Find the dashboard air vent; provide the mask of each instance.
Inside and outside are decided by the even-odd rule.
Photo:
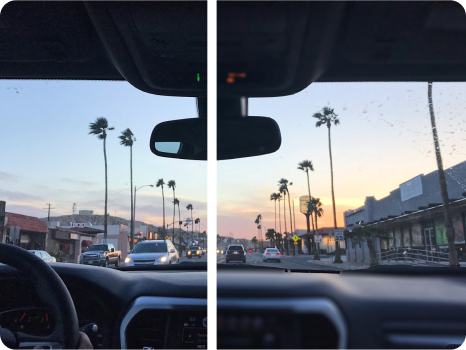
[[[164,310],[151,310],[147,309],[141,311],[131,320],[126,329],[127,349],[141,349],[145,348],[162,349],[164,348],[165,338],[167,330],[166,328],[168,323],[168,311]]]

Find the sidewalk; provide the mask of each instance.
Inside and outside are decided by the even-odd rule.
[[[334,256],[321,256],[321,260],[313,260],[313,257],[311,260],[307,260],[308,263],[325,266],[330,266],[337,269],[344,270],[349,270],[362,269],[369,268],[370,266],[361,262],[348,262],[347,259],[346,255],[342,255],[341,258],[343,262],[344,263],[334,263]]]

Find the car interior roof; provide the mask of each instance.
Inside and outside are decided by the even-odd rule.
[[[466,81],[466,22],[465,11],[459,3],[451,1],[340,1],[236,2],[223,1],[218,3],[218,94],[221,98],[236,97],[268,97],[289,95],[299,92],[313,82],[422,81]]]
[[[3,7],[0,17],[0,79],[68,79],[91,80],[126,80],[138,89],[153,94],[175,96],[206,97],[207,85],[207,8],[206,1],[185,2],[181,1],[142,1],[138,2],[120,1],[11,1]]]

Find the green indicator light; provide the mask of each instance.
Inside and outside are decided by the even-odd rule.
[[[201,74],[197,73],[197,80],[199,83],[200,79],[200,75]]]

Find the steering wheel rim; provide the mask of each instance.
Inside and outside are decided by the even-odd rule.
[[[26,275],[33,284],[36,291],[40,299],[46,308],[52,312],[55,320],[55,326],[53,331],[50,335],[45,337],[30,335],[18,332],[15,335],[20,347],[22,343],[42,345],[48,344],[55,348],[61,347],[67,349],[74,349],[78,348],[80,336],[78,319],[74,305],[68,290],[63,282],[56,272],[45,262],[35,255],[22,248],[14,246],[10,244],[0,243],[0,262],[15,268]]]

